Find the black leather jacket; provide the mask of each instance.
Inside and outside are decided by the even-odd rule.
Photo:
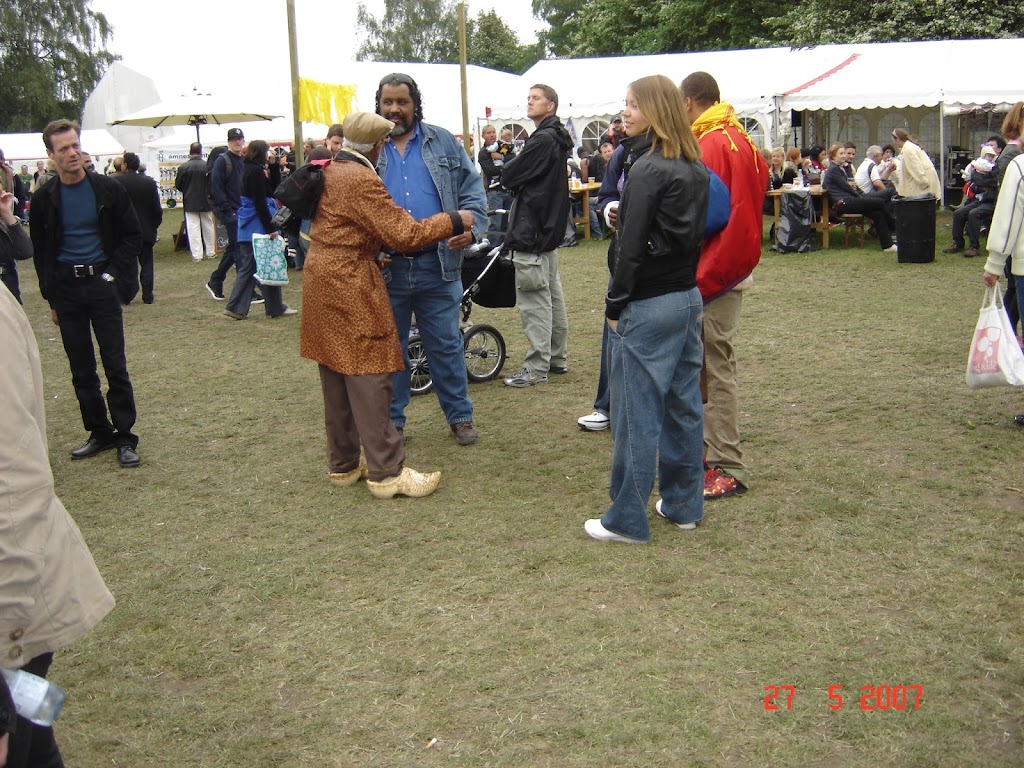
[[[528,139],[519,155],[504,164],[501,174],[501,184],[515,194],[509,215],[507,232],[504,243],[508,248],[529,253],[540,253],[555,250],[565,237],[570,205],[566,164],[573,142],[557,116],[545,118]]]
[[[696,270],[701,251],[708,204],[709,176],[703,162],[683,159],[665,159],[658,150],[650,152],[650,138],[644,137],[630,147],[628,175],[618,212],[618,226],[609,254],[612,277],[606,301],[606,318],[617,320],[628,302],[696,288]]]

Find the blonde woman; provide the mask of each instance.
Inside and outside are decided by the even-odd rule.
[[[606,301],[606,321],[609,331],[609,383],[614,446],[610,484],[611,504],[602,518],[585,521],[585,533],[600,541],[645,543],[650,537],[647,506],[657,471],[662,497],[655,510],[682,530],[694,529],[703,516],[703,413],[699,382],[703,353],[701,338],[703,304],[696,277],[708,205],[709,176],[686,116],[683,99],[677,87],[664,75],[639,79],[629,85],[622,115],[632,164],[618,211],[618,226],[609,256],[613,273]]]

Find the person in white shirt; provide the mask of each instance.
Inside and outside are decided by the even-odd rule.
[[[889,178],[894,166],[890,164],[882,164],[882,148],[878,145],[872,145],[867,148],[865,158],[855,172],[855,180],[859,188],[865,193],[886,189],[885,180]]]

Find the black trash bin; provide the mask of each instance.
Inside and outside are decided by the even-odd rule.
[[[894,205],[897,224],[896,237],[898,244],[898,263],[931,263],[935,258],[936,208],[936,198],[930,194],[908,198],[894,198]]]

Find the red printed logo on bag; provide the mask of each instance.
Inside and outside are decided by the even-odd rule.
[[[973,375],[999,373],[998,352],[1002,331],[997,327],[989,327],[976,330],[969,366],[969,373]]]

